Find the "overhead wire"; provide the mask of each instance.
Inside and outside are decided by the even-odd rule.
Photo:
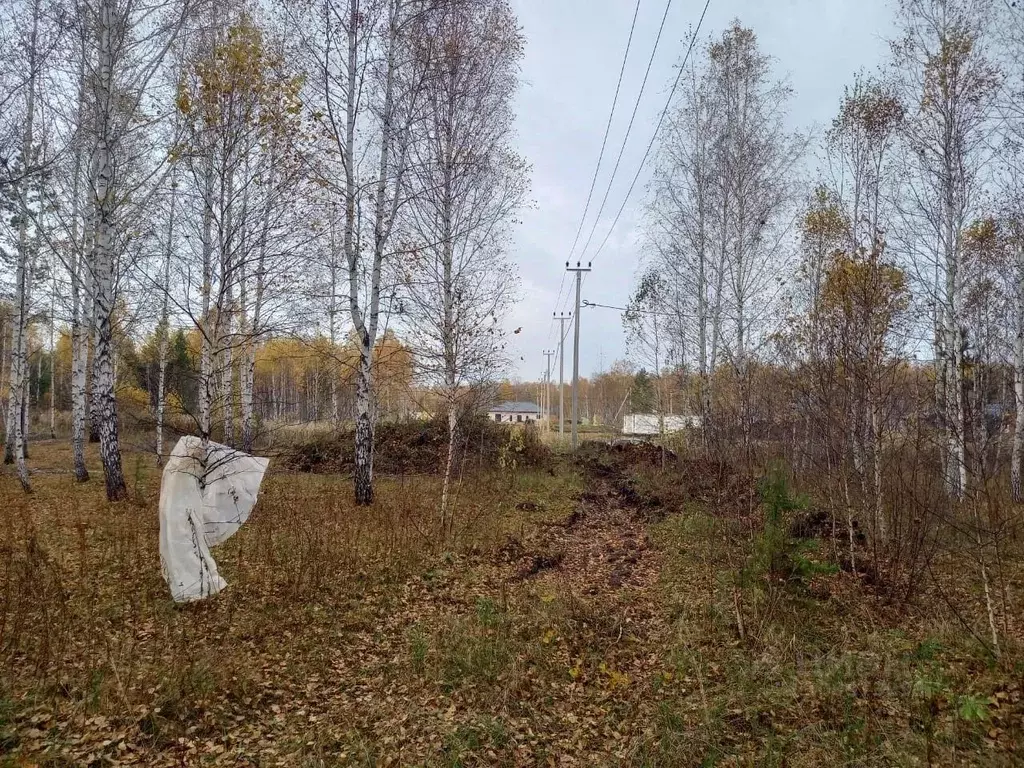
[[[673,0],[667,0],[656,37],[640,88],[636,98],[630,120],[622,140],[614,167],[605,190],[602,201],[583,249],[584,254],[589,247],[607,202],[635,121],[646,87],[660,43],[666,22]]]
[[[637,182],[649,157],[655,143],[661,131],[662,126],[670,108],[689,59],[694,47],[707,13],[711,0],[706,0],[703,10],[667,99],[665,105],[660,114],[658,122],[630,185],[609,229],[597,250],[591,258],[591,262],[597,258],[602,252],[617,224],[635,188]]]
[[[626,66],[631,48],[641,3],[642,0],[637,0],[635,7],[615,89],[613,99],[592,180],[585,206],[569,255],[571,260],[579,241],[589,210],[598,177],[616,109]],[[555,306],[559,309],[565,284],[565,274],[563,271]],[[548,341],[550,341],[554,325],[553,318],[548,331]]]
[[[659,135],[678,88],[708,12],[711,0],[705,0],[701,14],[663,108],[660,113],[657,124],[624,198],[616,213],[611,225],[594,254],[589,260],[591,264],[602,252],[619,221],[649,158],[654,145]],[[665,22],[672,0],[667,0],[666,8],[663,16],[641,88],[634,106],[634,111],[621,146],[618,158],[593,227],[581,255],[586,253],[605,205],[638,109],[640,99],[643,94],[649,74],[660,40]],[[560,300],[565,282],[565,273],[563,273],[558,295]],[[584,273],[582,277],[581,287],[585,282],[589,273]],[[565,297],[568,304],[572,291]],[[549,340],[553,325],[549,327]],[[587,209],[589,209],[590,195],[588,197]],[[631,28],[630,39],[634,33]]]
[[[632,20],[626,47],[621,64],[612,104],[609,114],[597,162],[583,213],[569,255],[570,261],[574,253],[587,217],[598,177],[617,105],[626,66],[632,43],[641,2],[641,0],[637,0]],[[668,4],[671,5],[672,0],[668,0]]]
[[[557,307],[561,299],[563,289],[565,280],[565,273],[563,270],[559,287],[558,295],[556,299],[555,306]],[[550,324],[545,344],[550,342],[553,332],[555,319],[553,314]]]

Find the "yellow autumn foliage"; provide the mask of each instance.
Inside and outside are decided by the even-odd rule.
[[[144,414],[150,410],[150,396],[148,392],[135,384],[126,384],[121,386],[117,389],[116,396],[117,407],[121,413],[129,413],[133,415],[140,415]]]

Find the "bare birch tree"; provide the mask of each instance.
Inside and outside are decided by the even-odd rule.
[[[199,334],[201,347],[198,427],[205,440],[217,429],[223,442],[250,450],[254,437],[252,394],[255,342],[263,332],[267,280],[276,254],[268,254],[291,197],[299,191],[294,149],[299,112],[299,78],[287,70],[280,47],[247,12],[228,18],[223,9],[214,8],[213,19],[200,39],[180,83],[176,103],[186,127],[185,164],[191,169],[199,207],[200,270],[198,287],[187,269],[184,283],[200,296],[199,307],[192,306],[187,295],[183,300]],[[234,423],[237,405],[241,423]]]
[[[933,335],[937,370],[935,398],[944,436],[941,451],[946,490],[952,498],[963,499],[968,483],[965,426],[967,414],[964,393],[965,316],[964,231],[970,223],[983,215],[982,172],[989,156],[994,102],[1000,80],[986,47],[987,24],[991,21],[989,0],[901,0],[898,12],[903,34],[892,44],[895,81],[908,108],[903,132],[908,152],[908,178],[900,196],[904,251],[910,255],[916,278],[927,295],[933,319]]]
[[[653,184],[653,237],[667,266],[666,279],[673,274],[683,276],[678,281],[697,317],[696,348],[698,368],[702,377],[701,410],[705,420],[711,414],[710,381],[720,354],[728,358],[741,385],[740,416],[745,445],[749,437],[749,363],[767,334],[767,326],[782,294],[782,273],[794,219],[795,166],[807,145],[806,138],[793,134],[784,126],[791,89],[782,81],[773,79],[771,59],[760,51],[754,32],[735,20],[719,39],[710,42],[687,76],[687,83],[662,142],[659,168]]]
[[[882,401],[893,368],[886,363],[894,357],[888,346],[897,313],[892,307],[898,305],[906,288],[890,273],[885,232],[889,229],[894,185],[893,151],[906,109],[889,84],[859,77],[847,88],[837,117],[826,137],[826,151],[832,174],[833,198],[840,204],[842,226],[838,228],[843,259],[829,265],[832,291],[850,292],[837,271],[844,267],[861,312],[850,321],[857,330],[845,349],[845,359],[854,363],[844,367],[850,413],[844,421],[849,454],[876,548],[886,545],[887,529],[882,492],[884,415]],[[877,315],[878,323],[860,314]]]
[[[687,346],[693,350],[699,383],[698,408],[705,445],[712,422],[712,375],[718,360],[722,310],[722,278],[721,249],[715,247],[717,194],[720,190],[715,167],[715,137],[720,125],[720,107],[705,56],[692,59],[684,78],[678,102],[670,113],[659,148],[656,165],[650,188],[650,203],[648,207],[649,236],[655,247],[662,274],[671,287],[674,303],[693,309],[693,322],[681,325],[680,332],[689,337]]]
[[[373,502],[373,462],[375,413],[373,355],[381,327],[382,303],[393,293],[387,290],[385,265],[400,251],[393,242],[404,199],[402,191],[408,170],[412,126],[420,114],[420,98],[424,74],[423,57],[413,53],[413,32],[432,3],[428,0],[319,0],[306,16],[297,8],[291,16],[310,28],[301,42],[309,60],[311,100],[330,146],[331,159],[320,180],[342,199],[342,249],[347,269],[347,303],[358,350],[355,374],[355,501],[363,506]]]
[[[477,398],[503,362],[504,346],[499,324],[516,292],[516,281],[504,254],[510,226],[527,193],[526,166],[510,147],[513,129],[512,101],[517,87],[517,69],[524,45],[509,5],[503,0],[457,0],[443,3],[424,17],[415,34],[416,54],[425,60],[424,120],[417,125],[408,180],[408,237],[416,247],[404,266],[402,294],[407,325],[420,379],[438,389],[448,416],[448,448],[444,466],[440,510],[442,527],[448,525],[450,486],[457,441],[460,409]]]
[[[119,261],[132,234],[126,228],[133,206],[138,206],[146,197],[145,188],[162,167],[163,159],[152,160],[152,148],[138,142],[139,133],[150,126],[143,110],[151,105],[150,86],[193,6],[188,0],[175,3],[149,3],[142,0],[79,0],[79,22],[89,35],[86,77],[91,146],[88,180],[91,215],[91,260],[94,312],[94,400],[108,500],[119,500],[128,495],[121,464],[115,386],[113,323],[119,276]]]
[[[30,286],[34,247],[30,240],[29,229],[33,216],[30,200],[30,190],[37,178],[35,155],[36,100],[41,61],[38,48],[40,21],[40,0],[33,0],[30,12],[30,32],[25,45],[28,78],[24,91],[24,117],[20,156],[21,177],[16,185],[17,211],[17,255],[13,317],[11,323],[10,362],[8,385],[9,401],[6,420],[7,438],[5,445],[5,463],[12,461],[16,465],[19,481],[26,492],[31,491],[25,453],[25,418],[28,406],[27,398],[28,366],[28,343],[30,304]]]

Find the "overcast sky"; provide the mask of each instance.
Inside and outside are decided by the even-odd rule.
[[[512,338],[515,365],[513,373],[523,380],[538,380],[544,372],[543,349],[556,349],[558,332],[551,320],[554,310],[571,310],[568,275],[557,301],[566,260],[583,213],[635,7],[635,0],[512,0],[527,41],[517,112],[519,149],[531,164],[534,207],[526,212],[511,249],[522,279],[521,297],[510,319],[510,329],[523,328]],[[891,0],[712,0],[700,36],[719,35],[734,17],[755,30],[762,50],[774,58],[777,75],[787,77],[794,90],[789,117],[794,128],[819,134],[836,113],[843,90],[858,70],[873,71],[885,58],[893,34]],[[581,258],[588,260],[604,238],[650,140],[689,35],[704,5],[703,0],[673,0],[652,71],[618,172],[590,249]],[[583,288],[583,299],[621,307],[626,303],[641,257],[640,214],[647,168]],[[590,213],[580,242],[586,241],[629,120],[665,7],[665,0],[641,0],[639,15],[616,112]],[[601,309],[582,310],[580,375],[589,376],[627,356],[619,312]],[[566,380],[571,376],[572,332],[566,344]],[[817,163],[812,155],[806,163],[810,174]],[[551,374],[557,382],[557,356]]]

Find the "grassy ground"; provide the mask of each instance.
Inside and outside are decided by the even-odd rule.
[[[24,498],[9,471],[0,476],[0,764],[20,765],[441,766],[501,765],[678,766],[701,765],[1020,765],[1022,669],[1012,643],[996,664],[937,610],[895,614],[848,574],[821,571],[801,584],[778,587],[748,577],[758,549],[748,520],[726,517],[705,497],[683,493],[682,468],[608,466],[598,457],[541,471],[477,473],[460,481],[456,531],[444,539],[436,535],[437,478],[381,478],[374,508],[353,508],[350,481],[335,476],[270,473],[253,518],[214,554],[230,587],[215,599],[188,607],[174,607],[159,571],[156,504],[159,478],[146,456],[129,454],[125,462],[134,500],[108,506],[99,481],[74,487],[64,444],[38,444],[33,456],[35,495]],[[649,496],[665,486],[676,489],[658,505]],[[741,640],[737,628],[737,600],[747,624]]]

